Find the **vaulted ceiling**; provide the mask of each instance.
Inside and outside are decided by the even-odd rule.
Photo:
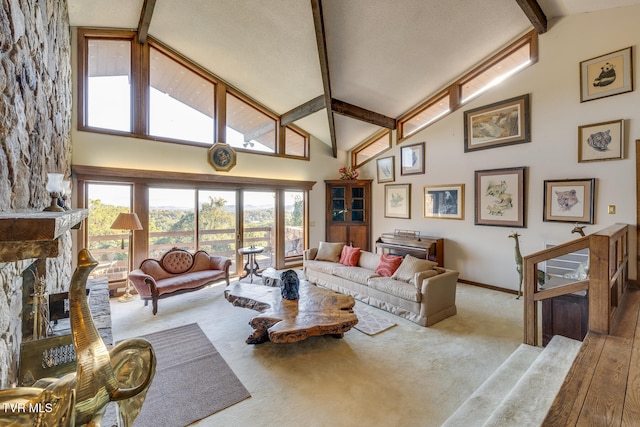
[[[451,82],[488,56],[534,27],[540,32],[553,31],[553,18],[640,3],[639,0],[413,0],[109,0],[68,0],[71,26],[142,29],[276,112],[296,120],[298,113],[318,110],[294,122],[335,150],[349,150],[410,109]]]

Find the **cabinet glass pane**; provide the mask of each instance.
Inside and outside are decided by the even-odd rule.
[[[352,198],[364,198],[364,188],[360,187],[354,187],[356,188],[352,188],[351,191]]]
[[[351,214],[352,214],[352,218],[351,218],[353,222],[363,222],[364,220],[364,211],[353,210]]]
[[[345,187],[333,187],[331,190],[331,197],[334,198],[340,198],[344,199],[345,197]]]
[[[364,201],[361,199],[356,199],[352,201],[352,209],[356,210],[360,210],[364,209]]]

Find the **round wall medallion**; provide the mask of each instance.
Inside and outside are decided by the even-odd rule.
[[[216,142],[208,151],[208,161],[213,166],[216,171],[230,171],[236,164],[236,153],[230,145],[220,142]]]

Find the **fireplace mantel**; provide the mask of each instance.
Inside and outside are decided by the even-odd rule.
[[[62,212],[36,212],[0,213],[0,262],[12,262],[32,258],[50,258],[59,256],[59,237],[66,231],[79,228],[82,222],[88,215],[88,211],[84,209],[75,209]]]

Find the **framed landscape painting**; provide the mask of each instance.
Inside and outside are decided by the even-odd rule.
[[[411,184],[387,184],[384,189],[385,191],[385,197],[384,216],[392,218],[401,218],[410,219],[411,198]]]
[[[595,203],[594,199],[595,183],[595,178],[590,178],[586,179],[560,180],[544,180],[544,206],[543,221],[551,221],[593,224]]]
[[[530,107],[529,94],[520,96],[464,112],[464,151],[467,152],[509,145],[531,142]]]
[[[632,47],[627,48],[580,62],[581,103],[583,102],[633,91],[633,76]]]
[[[526,167],[509,168],[475,171],[475,224],[522,228],[526,227],[526,212],[525,205],[526,201],[525,186]]]
[[[578,131],[578,163],[605,160],[610,160],[623,159],[624,120],[611,121],[587,125],[579,126]]]
[[[453,219],[464,219],[464,184],[458,184],[454,185],[430,186],[424,186],[424,218]]]

